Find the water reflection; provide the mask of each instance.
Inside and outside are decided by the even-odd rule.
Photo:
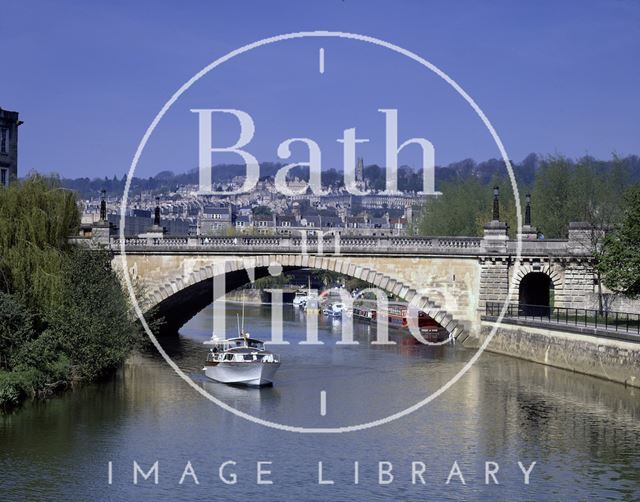
[[[528,362],[488,353],[452,388],[424,409],[389,425],[358,433],[329,436],[296,435],[259,427],[222,410],[202,398],[173,373],[158,355],[151,352],[133,356],[112,381],[79,389],[45,403],[29,405],[17,413],[0,418],[0,498],[8,500],[86,500],[90,499],[137,500],[184,500],[209,498],[279,500],[380,500],[384,499],[477,500],[638,500],[640,496],[640,402],[636,389]],[[210,315],[205,312],[186,327],[181,338],[164,343],[178,364],[209,392],[250,414],[283,419],[286,423],[325,424],[318,412],[319,389],[328,389],[328,424],[376,416],[418,397],[442,382],[471,356],[463,348],[440,347],[425,351],[407,338],[398,338],[395,346],[374,348],[364,343],[375,335],[369,325],[359,326],[355,334],[361,346],[337,348],[327,342],[340,338],[332,323],[321,320],[321,339],[328,343],[316,355],[293,343],[286,354],[289,365],[275,387],[258,390],[225,386],[202,379],[202,341],[210,335]],[[148,465],[160,461],[160,485],[132,486],[132,460]],[[228,458],[237,461],[238,484],[230,487],[217,479],[217,466]],[[248,309],[247,323],[256,334],[269,327],[269,312],[263,309]],[[377,461],[392,461],[397,477],[390,486],[377,485]],[[255,461],[270,460],[274,485],[256,486]],[[303,319],[298,311],[285,312],[285,335],[295,341]],[[484,486],[484,461],[494,460],[500,463],[499,486]],[[427,464],[426,486],[411,485],[410,468],[413,460]],[[179,486],[178,481],[188,459],[197,470],[202,484]],[[537,461],[529,486],[523,486],[517,461]],[[454,460],[464,472],[467,485],[444,483]],[[317,461],[324,461],[327,475],[336,482],[331,486],[317,486]],[[114,485],[106,485],[107,461],[114,461]],[[360,485],[353,485],[353,461],[360,461]]]

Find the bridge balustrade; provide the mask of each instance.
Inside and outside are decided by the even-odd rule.
[[[300,236],[264,235],[222,236],[166,236],[162,238],[149,238],[127,237],[124,242],[127,250],[143,252],[151,252],[165,250],[180,250],[184,252],[213,251],[221,253],[256,252],[272,252],[276,250],[283,252],[298,253],[320,253],[320,244],[324,254],[342,253],[425,254],[454,254],[465,255],[506,254],[513,255],[516,251],[516,241],[508,241],[506,248],[498,252],[494,249],[488,249],[484,239],[477,237],[457,237],[435,236],[431,237],[409,236],[349,236],[326,234],[321,236],[315,235],[304,238]],[[534,256],[562,256],[589,255],[588,250],[570,246],[567,240],[549,240],[531,241],[523,240],[522,245],[523,255]],[[119,252],[121,241],[118,237],[111,237],[109,247],[115,252]],[[74,242],[80,240],[89,240],[76,238]]]

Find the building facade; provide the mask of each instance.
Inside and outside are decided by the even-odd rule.
[[[0,185],[4,186],[8,186],[11,181],[17,179],[18,171],[18,126],[23,122],[19,122],[18,113],[0,108]]]

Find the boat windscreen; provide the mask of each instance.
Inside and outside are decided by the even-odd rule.
[[[249,339],[247,342],[248,346],[252,348],[255,348],[262,349],[264,345],[265,344],[261,341],[260,341]]]

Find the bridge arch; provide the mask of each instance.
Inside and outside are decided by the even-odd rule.
[[[163,329],[170,330],[177,330],[189,320],[213,301],[213,289],[214,279],[221,275],[225,275],[225,292],[229,292],[252,281],[269,275],[269,266],[276,263],[283,267],[283,273],[291,270],[306,268],[325,270],[360,279],[407,302],[415,301],[418,307],[429,315],[455,338],[463,331],[463,325],[441,307],[409,285],[398,279],[365,266],[357,265],[342,257],[297,255],[266,255],[229,258],[206,265],[166,280],[162,286],[148,293],[149,303],[145,309],[148,314],[163,316],[167,321]]]

